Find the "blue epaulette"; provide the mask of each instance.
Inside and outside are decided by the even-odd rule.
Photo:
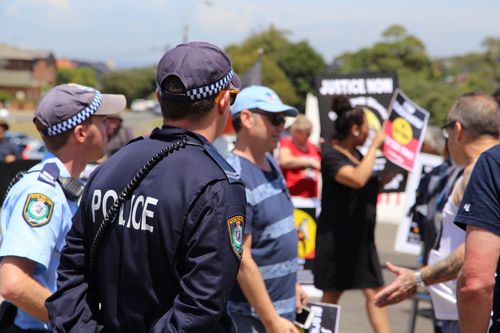
[[[57,163],[46,163],[40,171],[40,174],[37,180],[52,186],[55,187],[58,178],[60,174],[60,171],[56,164]]]
[[[208,154],[224,172],[230,184],[231,183],[240,183],[241,181],[240,175],[238,173],[220,154],[213,146],[209,144],[205,144],[204,149]]]

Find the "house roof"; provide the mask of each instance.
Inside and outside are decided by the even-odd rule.
[[[45,50],[38,50],[22,49],[11,45],[5,44],[0,43],[0,59],[13,59],[24,60],[43,59],[51,57],[55,57],[52,52]]]
[[[32,73],[28,71],[14,70],[0,70],[0,87],[36,87],[40,85],[39,81],[33,78]]]

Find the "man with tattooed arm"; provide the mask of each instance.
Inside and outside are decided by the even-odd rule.
[[[465,232],[453,224],[463,194],[476,160],[480,154],[499,143],[500,111],[495,101],[489,96],[476,93],[469,93],[460,97],[450,111],[448,115],[447,122],[442,128],[452,158],[454,163],[464,167],[463,175],[456,181],[443,210],[443,221],[442,234],[437,248],[431,250],[429,257],[429,265],[423,267],[416,271],[396,266],[388,262],[387,266],[389,270],[397,275],[396,280],[376,295],[376,305],[381,307],[398,303],[415,294],[418,287],[427,286],[432,299],[436,319],[442,320],[442,333],[460,333],[456,299],[456,279],[464,261],[464,248]]]

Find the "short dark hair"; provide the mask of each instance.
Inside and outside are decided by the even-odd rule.
[[[235,131],[237,133],[241,130],[242,126],[241,119],[241,112],[232,116],[232,124]]]
[[[74,132],[74,128],[54,136],[49,136],[44,134],[48,126],[44,126],[38,119],[34,119],[35,125],[41,136],[41,138],[48,150],[52,152],[56,152],[64,146],[68,142],[70,135]],[[90,118],[86,120],[81,124],[87,124],[90,122]]]
[[[180,100],[166,99],[162,93],[163,90],[171,94],[185,94],[186,90],[180,79],[173,75],[171,75],[164,79],[160,88],[160,103],[162,114],[165,119],[170,119],[174,120],[179,119],[202,117],[210,112],[214,105],[217,94],[203,99],[197,100],[184,99]]]

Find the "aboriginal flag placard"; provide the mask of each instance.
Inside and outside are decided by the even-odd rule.
[[[429,117],[429,112],[425,110],[409,99],[400,89],[396,89],[390,107],[390,112],[389,117],[384,125],[384,130],[386,137],[383,152],[385,157],[395,164],[409,171],[413,169],[414,164],[422,145]]]

